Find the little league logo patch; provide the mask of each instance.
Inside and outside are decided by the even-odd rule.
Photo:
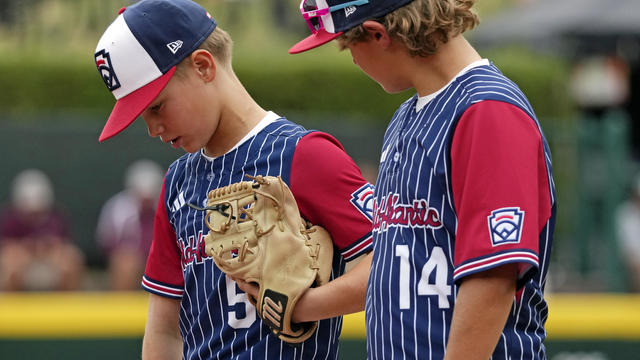
[[[490,216],[488,216],[488,222],[492,245],[495,246],[506,244],[511,244],[520,242],[524,217],[524,211],[522,211],[517,207],[513,207],[511,208],[503,208],[492,211]]]
[[[351,202],[361,213],[371,220],[373,219],[374,185],[367,183],[352,193]]]
[[[121,86],[112,66],[110,55],[106,50],[101,50],[95,54],[95,60],[97,68],[107,87],[111,91],[113,91]]]

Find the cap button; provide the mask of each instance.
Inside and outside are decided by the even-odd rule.
[[[126,9],[126,7],[122,7],[118,12],[119,15],[123,13]]]

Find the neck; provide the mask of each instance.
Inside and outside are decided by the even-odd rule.
[[[256,103],[237,78],[233,72],[225,76],[220,89],[223,89],[218,94],[223,98],[218,125],[213,135],[205,147],[204,152],[207,156],[216,157],[223,155],[229,151],[266,116],[267,112]]]
[[[435,54],[425,58],[411,57],[407,60],[409,64],[407,68],[411,73],[411,81],[419,96],[425,96],[434,93],[443,87],[453,79],[459,72],[472,63],[482,58],[461,34],[451,39],[446,43],[441,45]]]

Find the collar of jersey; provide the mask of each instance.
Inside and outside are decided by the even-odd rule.
[[[250,131],[235,145],[223,155],[219,156],[220,157],[225,155],[237,149],[241,145],[248,140],[253,137],[257,134],[267,126],[281,117],[275,113],[270,110],[257,125]],[[201,149],[201,155],[206,159],[211,161],[219,157],[211,157],[206,155],[203,149]]]
[[[416,113],[423,109],[425,105],[426,105],[449,86],[453,82],[458,78],[470,70],[476,67],[489,65],[490,64],[488,59],[482,59],[474,62],[470,64],[460,71],[452,80],[439,90],[435,92],[418,98],[416,102]]]

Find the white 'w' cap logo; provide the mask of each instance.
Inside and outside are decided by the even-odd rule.
[[[183,43],[183,41],[179,40],[175,41],[174,41],[168,44],[167,45],[167,46],[172,53],[174,54],[182,47]]]
[[[357,8],[356,6],[350,6],[345,8],[345,17],[349,17],[351,15],[356,12]]]

